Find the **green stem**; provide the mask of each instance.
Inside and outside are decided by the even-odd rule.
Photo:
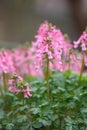
[[[69,69],[70,71],[71,63],[71,58],[70,58],[72,53],[72,49],[69,49]]]
[[[50,93],[49,95],[50,92],[49,85],[49,62],[48,55],[47,55],[46,68],[46,82],[47,92],[47,96],[50,97]]]
[[[82,56],[82,61],[80,73],[78,84],[80,85],[81,80],[84,69],[84,56]]]
[[[7,86],[6,88],[7,84],[6,75],[3,71],[2,75],[3,79],[3,84],[4,90],[6,93],[7,89]]]
[[[0,96],[3,100],[5,104],[5,109],[8,110],[10,109],[8,109],[9,107],[7,100],[6,102],[5,94],[2,89],[2,86],[0,86],[0,93],[1,95]]]
[[[2,90],[2,86],[0,86],[0,92],[3,99],[4,101],[4,94]]]
[[[23,107],[24,105],[24,97],[23,99]]]

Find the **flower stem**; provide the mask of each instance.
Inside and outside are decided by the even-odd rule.
[[[50,96],[49,92],[50,94],[49,86],[49,63],[48,54],[46,58],[47,59],[46,64],[46,82],[47,92],[47,96],[50,97]]]
[[[78,84],[80,85],[81,80],[84,69],[84,56],[82,56],[82,61],[80,73]]]
[[[4,72],[2,73],[3,81],[4,90],[6,93],[7,90],[7,86],[6,88],[7,84],[6,75]]]
[[[23,99],[23,107],[24,105],[24,97]]]
[[[69,53],[69,69],[70,71],[71,63],[71,58],[72,50],[70,48]]]
[[[2,90],[2,86],[0,86],[0,90],[1,96],[3,99],[4,101],[4,94]]]

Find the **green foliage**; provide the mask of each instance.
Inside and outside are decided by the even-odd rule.
[[[0,101],[0,129],[4,128],[7,130],[36,130],[83,130],[87,130],[87,77],[83,75],[80,84],[78,83],[79,77],[79,75],[71,71],[61,72],[63,73],[54,70],[51,75],[49,79],[50,97],[47,96],[46,86],[46,82],[43,78],[34,79],[29,83],[31,89],[32,97],[31,97],[27,99],[20,98],[20,96],[7,92],[5,95],[4,100],[1,96]]]

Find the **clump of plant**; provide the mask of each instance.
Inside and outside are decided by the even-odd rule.
[[[26,47],[24,48],[14,49],[14,51],[6,50],[1,50],[0,55],[0,67],[1,81],[2,81],[0,89],[0,125],[0,129],[13,130],[25,130],[23,129],[30,130],[86,130],[87,128],[87,85],[86,68],[87,38],[87,33],[85,30],[79,39],[79,40],[74,42],[74,47],[70,43],[70,39],[63,35],[61,31],[51,24],[45,21],[40,27],[35,37],[35,41],[33,42],[31,47],[27,49]],[[79,50],[73,49],[78,47],[80,46]],[[23,75],[24,79],[21,77]]]

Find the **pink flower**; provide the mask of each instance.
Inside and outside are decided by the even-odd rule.
[[[24,98],[28,98],[28,97],[32,96],[30,92],[29,84],[23,81],[23,78],[19,76],[15,75],[13,75],[13,76],[8,82],[9,91],[13,93],[20,94],[18,93],[23,93],[24,94]]]
[[[63,64],[63,69],[64,71],[69,69],[74,71],[78,73],[80,72],[81,66],[81,61],[82,57],[81,54],[73,52],[73,53],[69,55],[71,56],[66,59],[67,61],[66,60]],[[69,58],[69,59],[68,60],[68,58]]]
[[[36,62],[35,54],[34,54],[36,50],[33,48],[18,48],[14,49],[14,52],[12,53],[13,57],[13,62],[15,67],[15,71],[18,75],[22,75],[22,76],[26,75],[41,76],[43,75],[41,71],[37,73],[35,66],[35,60]]]
[[[35,35],[36,41],[34,42],[32,42],[32,48],[33,48],[37,49],[35,50],[35,54],[36,64],[38,69],[42,67],[43,67],[45,59],[48,57],[49,61],[53,64],[54,68],[56,66],[57,69],[61,70],[62,68],[62,58],[61,58],[62,56],[65,43],[65,41],[63,35],[61,31],[51,24],[47,22],[46,22],[42,24],[38,30],[38,32],[36,36]],[[60,68],[60,64],[61,62],[61,66]]]
[[[87,51],[87,31],[84,31],[83,33],[77,41],[74,41],[74,48],[78,48],[78,46],[80,46],[82,50],[83,51]]]
[[[30,94],[30,90],[28,85],[24,91],[24,98],[27,98],[32,96],[32,94]]]
[[[15,72],[15,68],[13,64],[11,52],[8,50],[2,50],[0,53],[0,74],[5,73],[14,73]]]

